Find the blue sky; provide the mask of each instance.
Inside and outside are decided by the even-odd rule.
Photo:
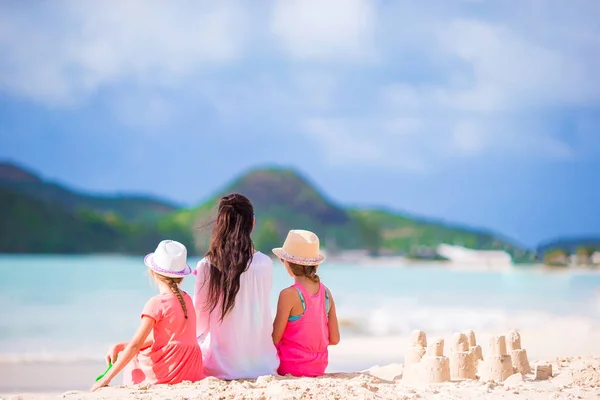
[[[0,2],[0,158],[16,161],[77,188],[100,192],[131,191],[155,194],[187,204],[198,203],[249,167],[281,164],[299,169],[337,202],[353,205],[377,205],[496,230],[528,245],[556,236],[600,234],[600,157],[600,4],[596,1],[523,0],[519,2],[472,0],[392,1],[342,0],[218,1],[105,0],[95,1],[56,0],[52,1]]]

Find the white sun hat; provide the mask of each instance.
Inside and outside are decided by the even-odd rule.
[[[279,258],[300,265],[317,265],[323,262],[325,258],[320,252],[320,248],[319,239],[317,235],[310,231],[302,230],[290,230],[282,247],[273,249],[273,253]]]
[[[191,273],[191,268],[187,263],[187,250],[185,246],[177,241],[169,240],[164,240],[159,243],[155,252],[148,254],[144,259],[144,264],[150,269],[156,273],[166,277],[175,278],[183,277]]]

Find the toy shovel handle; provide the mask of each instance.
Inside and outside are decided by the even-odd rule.
[[[96,378],[96,382],[103,378],[113,366],[113,365],[110,361],[109,364],[106,370],[100,375]],[[116,357],[115,360],[116,362]]]

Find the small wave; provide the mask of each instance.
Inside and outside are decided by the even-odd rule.
[[[377,336],[410,334],[415,329],[431,333],[450,332],[459,332],[468,329],[473,329],[477,331],[495,331],[515,328],[520,329],[534,328],[554,323],[557,319],[563,317],[553,314],[526,310],[518,311],[495,308],[426,307],[420,306],[407,308],[381,307],[362,315],[345,316],[340,309],[341,326],[346,332],[356,335]],[[593,318],[577,317],[583,321],[596,322]]]

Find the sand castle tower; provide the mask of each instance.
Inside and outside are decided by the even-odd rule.
[[[506,339],[506,345],[508,352],[511,356],[512,363],[513,369],[515,373],[528,374],[531,372],[531,368],[528,359],[526,350],[521,348],[521,338],[519,333],[515,329],[508,332]]]
[[[450,374],[452,380],[456,380],[475,379],[476,371],[474,359],[469,344],[469,340],[466,334],[462,333],[456,333],[453,337],[453,344],[450,356]]]
[[[426,352],[427,342],[426,335],[423,331],[413,330],[411,338],[411,346],[408,350],[405,356],[403,379],[408,380],[414,380],[418,375],[418,368],[422,358]]]
[[[490,338],[489,349],[489,354],[486,359],[484,366],[482,377],[487,380],[493,380],[498,382],[502,382],[507,378],[513,374],[513,368],[511,358],[507,353],[505,336],[493,336]]]
[[[443,339],[439,338],[428,344],[426,353],[422,358],[418,370],[418,378],[420,383],[438,383],[445,382],[450,380],[450,370],[449,359],[443,355],[444,341]]]
[[[481,346],[477,345],[475,333],[473,330],[466,330],[468,331],[464,332],[469,342],[469,350],[471,351],[474,363],[477,365],[478,361],[483,360],[483,355],[482,351]]]

